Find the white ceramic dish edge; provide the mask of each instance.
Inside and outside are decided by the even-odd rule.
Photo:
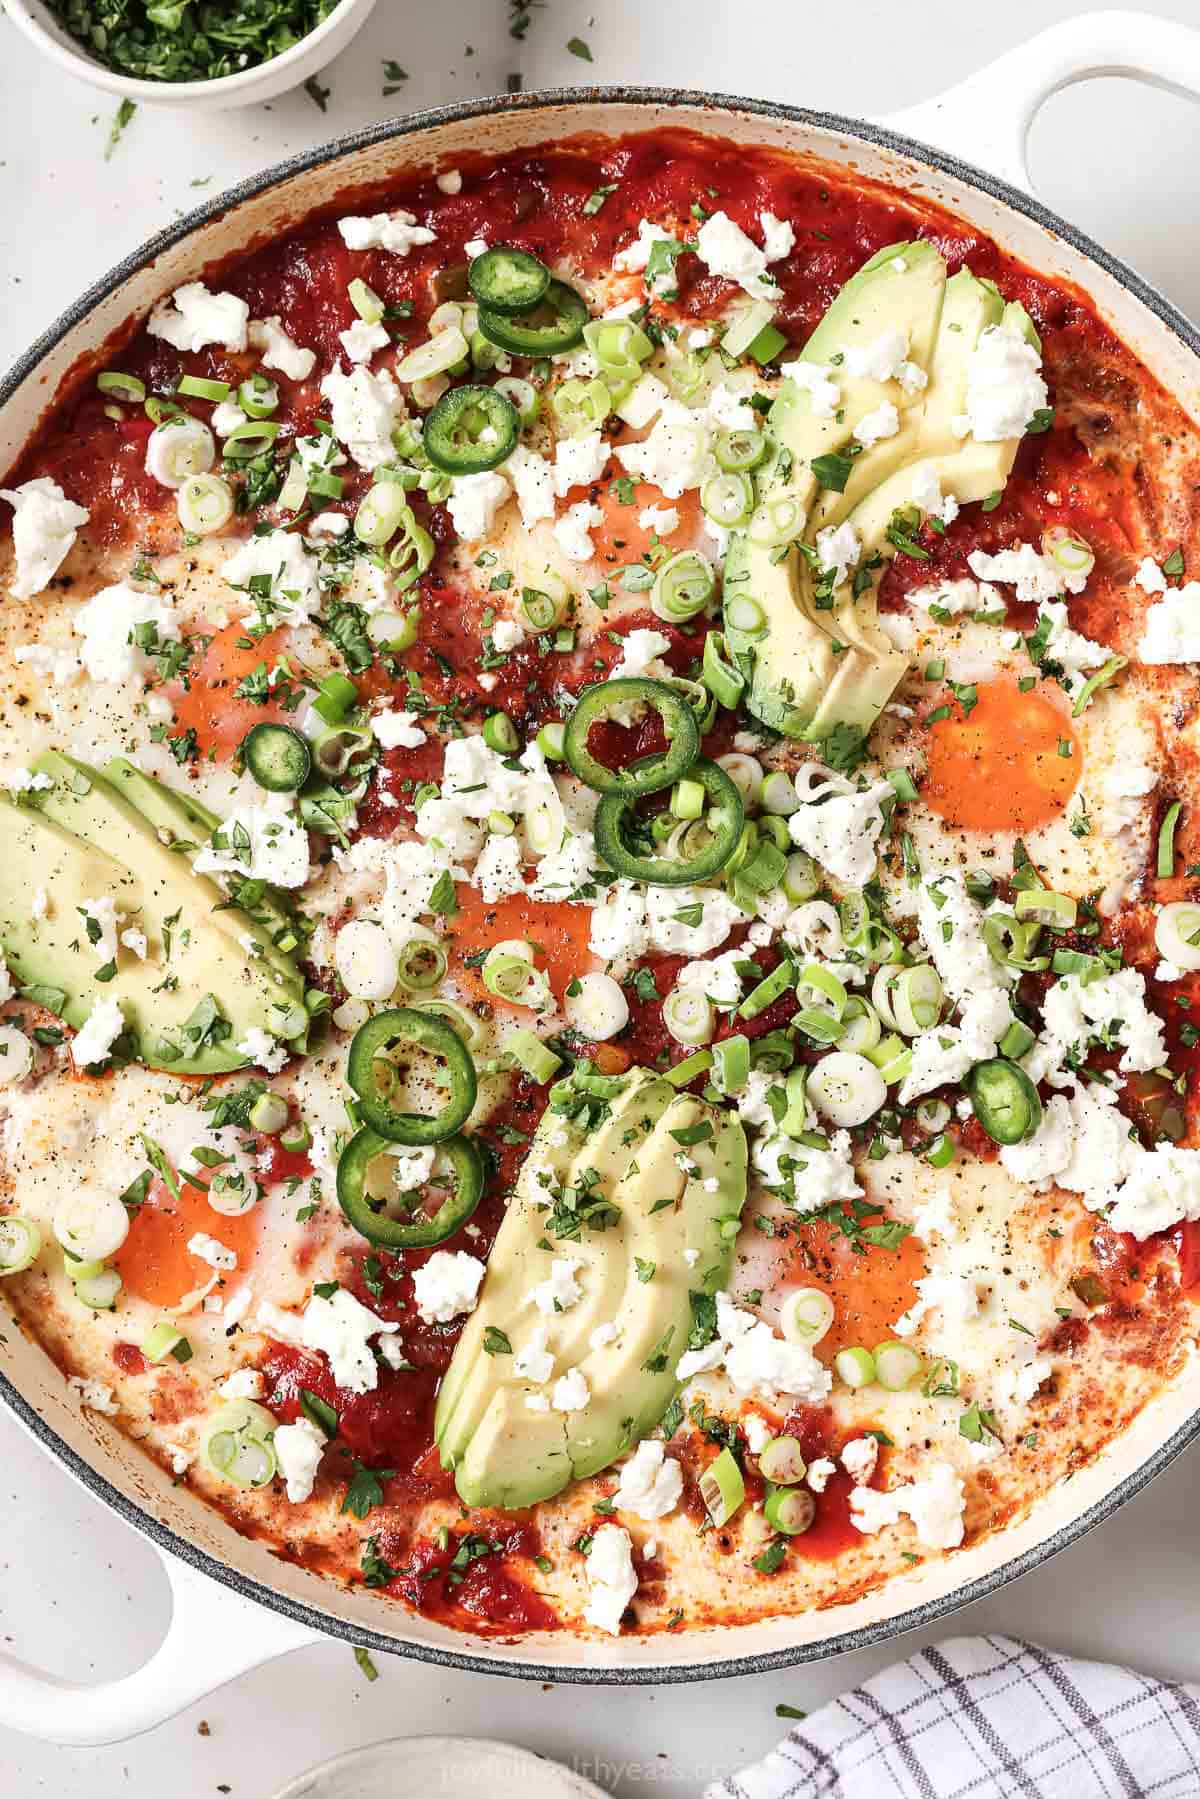
[[[21,1421],[91,1490],[164,1549],[176,1603],[167,1640],[146,1666],[124,1680],[89,1688],[71,1687],[0,1655],[0,1723],[62,1742],[113,1742],[151,1727],[244,1670],[325,1632],[362,1645],[457,1667],[562,1681],[629,1683],[707,1678],[795,1663],[856,1647],[939,1618],[1024,1572],[1099,1522],[1169,1462],[1200,1430],[1188,1378],[1166,1390],[1104,1455],[1009,1530],[833,1612],[673,1637],[594,1643],[545,1635],[512,1643],[465,1639],[359,1590],[345,1594],[240,1537],[194,1495],[174,1485],[104,1420],[79,1412],[46,1355],[15,1330],[0,1341],[0,1391]],[[82,300],[22,361],[0,406],[0,469],[12,461],[72,364],[161,295],[264,230],[277,231],[329,196],[331,167],[346,185],[453,160],[456,149],[499,150],[586,129],[619,132],[671,121],[717,135],[802,149],[959,209],[1031,265],[1086,285],[1103,312],[1194,416],[1200,418],[1200,335],[1132,273],[1012,189],[894,133],[918,132],[954,152],[966,150],[976,122],[988,124],[986,152],[1014,183],[1029,186],[1023,151],[1030,121],[1050,91],[1090,75],[1121,72],[1200,97],[1200,35],[1142,14],[1099,14],[1056,27],[938,100],[878,127],[723,97],[640,90],[572,91],[451,109],[366,133],[334,150],[302,158],[187,219]]]

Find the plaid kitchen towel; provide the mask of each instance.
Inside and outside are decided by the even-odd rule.
[[[1142,1799],[1200,1799],[1200,1688],[1150,1678],[1130,1669],[1074,1659],[1007,1636],[963,1637],[924,1649],[802,1720],[764,1761],[709,1788],[704,1799]]]

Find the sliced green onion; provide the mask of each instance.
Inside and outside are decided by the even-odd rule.
[[[256,1489],[264,1487],[274,1478],[277,1466],[273,1440],[276,1421],[266,1408],[252,1401],[234,1401],[222,1407],[211,1420],[202,1439],[201,1449],[202,1459],[213,1472],[239,1488]]]
[[[267,1135],[276,1135],[286,1125],[288,1117],[288,1104],[281,1096],[269,1091],[261,1094],[249,1111],[249,1123],[257,1131]]]
[[[411,515],[405,489],[396,482],[381,480],[369,488],[358,508],[354,522],[354,532],[360,541],[373,547],[381,548],[389,542],[406,518]]]
[[[537,745],[547,760],[560,761],[565,759],[564,741],[565,725],[559,722],[551,722],[540,728],[536,740]]]
[[[882,1037],[882,1022],[872,1006],[858,995],[849,995],[841,1019],[841,1034],[833,1040],[836,1048],[862,1054],[878,1045]]]
[[[359,317],[367,324],[376,324],[382,321],[386,310],[383,302],[370,286],[358,277],[349,282],[348,295]]]
[[[732,710],[737,707],[745,688],[745,679],[730,661],[724,634],[709,630],[705,639],[701,673],[701,680],[720,705]]]
[[[866,1059],[876,1067],[887,1085],[892,1085],[904,1078],[911,1068],[912,1052],[899,1036],[889,1034],[881,1039],[879,1044],[863,1052]]]
[[[714,440],[713,453],[719,468],[727,473],[745,473],[757,467],[766,458],[768,443],[765,433],[757,429],[737,428],[720,430]]]
[[[768,324],[757,336],[747,348],[746,354],[761,366],[777,361],[787,346],[789,339],[773,324]]]
[[[792,1486],[773,1488],[765,1497],[763,1509],[766,1520],[777,1532],[790,1536],[804,1534],[811,1526],[816,1516],[816,1501],[808,1489]]]
[[[819,1113],[839,1128],[851,1128],[864,1123],[883,1107],[887,1099],[887,1071],[875,1065],[876,1050],[865,1055],[836,1050],[822,1058],[810,1072],[807,1093]]]
[[[106,371],[99,374],[96,379],[97,388],[102,392],[132,404],[140,404],[145,401],[147,392],[145,384],[140,378],[118,371]]]
[[[737,358],[742,356],[762,331],[773,322],[776,308],[770,301],[758,300],[739,310],[721,338],[721,349],[730,356]]]
[[[983,918],[983,937],[989,952],[998,963],[1026,971],[1042,971],[1048,966],[1049,957],[1033,954],[1040,934],[1040,926],[1032,922],[1020,923],[1010,914],[1002,912],[991,912]]]
[[[1163,819],[1159,832],[1157,854],[1157,874],[1160,879],[1170,878],[1174,874],[1175,858],[1175,833],[1184,802],[1177,800],[1170,804]]]
[[[683,623],[699,614],[705,609],[715,590],[713,568],[707,558],[695,551],[684,551],[673,556],[658,570],[651,598],[651,608],[657,616],[671,623]]]
[[[671,794],[670,811],[677,819],[695,820],[703,815],[706,793],[704,787],[698,782],[685,778],[677,783]]]
[[[753,483],[750,476],[744,472],[724,471],[706,478],[700,490],[701,506],[706,516],[723,529],[734,529],[747,523],[754,510],[755,499]]]
[[[781,771],[776,770],[768,773],[763,782],[760,797],[760,803],[765,811],[782,818],[790,815],[799,809],[801,803],[798,797],[794,782],[789,776]]]
[[[664,1026],[675,1041],[686,1047],[708,1043],[712,1038],[714,1027],[713,1006],[707,995],[697,988],[675,988],[663,1002],[662,1015]]]
[[[246,423],[239,425],[224,440],[222,451],[225,461],[236,461],[249,460],[259,455],[273,443],[281,428],[279,423],[266,419],[248,419]],[[306,486],[310,479],[306,472]]]
[[[952,1115],[950,1106],[944,1101],[939,1099],[924,1099],[917,1105],[915,1113],[916,1120],[921,1129],[931,1134],[941,1133],[950,1120]]]
[[[1127,665],[1128,658],[1115,654],[1097,671],[1085,681],[1078,694],[1072,709],[1072,717],[1078,717],[1085,710],[1095,693],[1109,684],[1120,670]]]
[[[606,383],[597,376],[587,380],[577,378],[569,379],[556,388],[551,397],[551,403],[557,419],[569,435],[580,435],[598,429],[612,410],[612,394]]]
[[[897,1027],[903,1035],[911,1037],[931,1029],[940,1019],[943,997],[943,986],[937,971],[929,964],[919,964],[899,972],[889,990],[889,999]]]
[[[39,1227],[30,1219],[14,1214],[0,1216],[0,1277],[20,1273],[32,1265],[41,1251],[42,1237]]]
[[[437,549],[432,535],[416,521],[415,515],[409,507],[401,520],[400,528],[403,534],[399,542],[393,544],[388,553],[388,559],[398,590],[404,593],[431,565]]]
[[[403,612],[384,611],[373,614],[367,620],[367,632],[372,641],[391,653],[399,654],[413,646],[417,641],[420,612],[419,607],[412,607]]]
[[[81,1303],[95,1311],[104,1311],[113,1309],[123,1286],[122,1276],[115,1270],[106,1268],[95,1276],[77,1279],[74,1284],[74,1290]]]
[[[406,384],[424,381],[444,373],[469,357],[468,341],[459,325],[454,325],[440,331],[427,342],[414,348],[395,365],[396,379]]]
[[[409,1001],[409,1009],[428,1014],[446,1022],[463,1041],[473,1054],[478,1053],[488,1041],[489,1032],[487,1025],[466,1008],[456,1002],[442,998],[415,998]]]
[[[186,532],[195,536],[205,536],[221,530],[233,515],[235,502],[232,490],[224,478],[212,473],[198,473],[186,477],[177,491],[177,509],[180,522]]]
[[[1005,1031],[998,1044],[999,1053],[1008,1060],[1017,1061],[1026,1054],[1036,1041],[1035,1033],[1022,1021],[1014,1019]],[[938,1126],[925,1128],[942,1128]]]
[[[750,1041],[745,1035],[738,1033],[722,1040],[715,1045],[709,1059],[713,1067],[715,1083],[724,1095],[732,1095],[742,1091],[748,1083],[750,1071]]]
[[[825,1337],[833,1324],[835,1316],[834,1304],[827,1292],[818,1288],[802,1288],[791,1292],[785,1300],[780,1313],[780,1332],[789,1342],[815,1344]]]
[[[843,1015],[847,999],[847,990],[844,984],[829,968],[815,962],[806,964],[801,968],[795,982],[797,992],[802,1001],[813,1003],[835,1023],[839,1022]]]
[[[293,1125],[282,1130],[279,1136],[280,1147],[288,1153],[301,1154],[308,1150],[312,1143],[312,1134],[306,1123],[301,1119]]]
[[[495,388],[515,407],[523,427],[528,427],[536,421],[540,410],[540,395],[530,382],[522,378],[507,376],[499,379],[494,383]]]
[[[803,851],[796,851],[789,856],[781,885],[786,896],[795,904],[801,904],[812,898],[819,890],[822,882],[819,870],[813,858]]]
[[[1088,577],[1095,566],[1095,555],[1086,541],[1061,524],[1047,527],[1042,536],[1042,553],[1067,575]]]
[[[938,1168],[950,1165],[953,1161],[956,1153],[954,1140],[949,1135],[941,1133],[931,1142],[925,1154],[925,1159],[929,1165]]]
[[[793,1436],[784,1435],[772,1439],[759,1454],[759,1468],[765,1479],[775,1486],[791,1486],[799,1484],[808,1472],[801,1443]]]
[[[161,1320],[152,1326],[141,1344],[141,1351],[146,1360],[152,1363],[159,1363],[175,1353],[179,1346],[188,1343],[185,1335],[171,1320]]]
[[[678,1088],[686,1086],[696,1077],[710,1068],[714,1061],[714,1052],[702,1048],[664,1072],[663,1077],[669,1084]],[[718,1050],[723,1046],[717,1045]]]
[[[794,964],[786,958],[755,986],[738,1007],[738,1016],[747,1019],[753,1019],[793,988],[796,977]]]
[[[1200,969],[1200,905],[1189,901],[1179,901],[1165,905],[1158,914],[1155,926],[1155,941],[1157,950],[1162,957],[1188,972]]]
[[[759,601],[749,595],[737,595],[730,599],[726,599],[724,610],[725,622],[728,628],[736,631],[747,638],[756,638],[765,634],[767,627],[766,615]]]
[[[279,403],[279,389],[277,384],[259,372],[242,381],[238,389],[238,404],[250,419],[264,419],[277,410]]]
[[[353,681],[339,672],[334,672],[324,678],[312,703],[313,708],[326,724],[332,726],[340,725],[349,711],[358,704],[358,691]]]
[[[886,1390],[895,1392],[904,1391],[922,1374],[924,1365],[918,1353],[906,1343],[892,1340],[877,1346],[874,1352],[876,1379]]]
[[[899,768],[886,771],[886,779],[893,788],[899,801],[906,802],[915,801],[918,797],[918,790],[910,773],[906,769]]]
[[[498,998],[536,1010],[543,1010],[550,1001],[549,983],[545,973],[534,966],[532,945],[519,941],[511,941],[494,946],[485,958],[480,971],[485,987]]]
[[[438,986],[444,977],[448,966],[447,952],[440,943],[431,939],[415,938],[405,943],[398,953],[397,964],[397,980],[408,992],[430,992]]]
[[[279,493],[278,504],[281,510],[295,512],[305,505],[308,493],[307,472],[299,457],[293,457],[289,465],[287,474]]]
[[[741,1470],[730,1449],[726,1446],[699,1477],[699,1490],[713,1527],[721,1528],[737,1511],[745,1500],[745,1485]]]
[[[755,758],[742,752],[732,751],[718,758],[717,764],[734,784],[747,807],[757,805],[763,784],[763,769]]]
[[[538,1084],[543,1084],[551,1080],[564,1065],[562,1059],[537,1037],[535,1033],[524,1027],[513,1032],[505,1039],[504,1049],[528,1076]]]
[[[512,755],[520,748],[520,741],[517,731],[510,717],[502,711],[496,711],[488,715],[482,727],[482,737],[489,748],[502,755]]]
[[[181,395],[198,397],[218,404],[228,400],[231,390],[230,383],[187,374],[181,378],[177,391]]]
[[[834,1368],[839,1377],[847,1386],[857,1390],[874,1383],[877,1377],[875,1357],[871,1352],[859,1345],[840,1350],[834,1359]]]
[[[589,321],[583,328],[583,339],[595,356],[601,373],[630,381],[636,380],[641,372],[640,364],[652,355],[654,346],[651,340],[636,322],[630,319],[602,319]]]
[[[1071,896],[1039,888],[1018,890],[1015,900],[1016,917],[1021,921],[1029,921],[1058,930],[1069,930],[1076,924],[1078,910],[1077,902]]]
[[[749,521],[749,534],[752,541],[761,547],[772,549],[791,544],[802,535],[806,516],[804,507],[794,495],[782,494],[765,499],[757,508]]]

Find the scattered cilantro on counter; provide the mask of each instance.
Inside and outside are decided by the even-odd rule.
[[[593,59],[590,48],[586,41],[578,37],[573,37],[567,41],[566,47],[570,53],[590,63]]]
[[[126,129],[133,119],[137,110],[135,102],[123,98],[114,116],[104,152],[105,162],[111,159]]]

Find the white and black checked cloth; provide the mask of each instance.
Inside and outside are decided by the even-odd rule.
[[[1153,1679],[1126,1668],[1074,1659],[1006,1636],[962,1637],[926,1648],[800,1721],[766,1760],[709,1788],[704,1799],[1143,1799],[1197,1799],[1200,1794],[1200,1687]]]

